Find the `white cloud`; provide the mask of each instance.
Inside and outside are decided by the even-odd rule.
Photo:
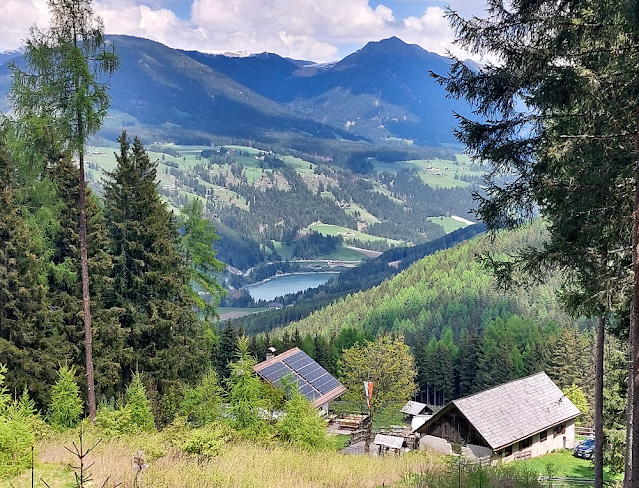
[[[350,42],[364,42],[372,38],[381,38],[380,34],[395,22],[392,9],[380,4],[374,11],[368,4],[368,0],[194,0],[191,10],[191,22],[209,32],[224,33],[232,36],[232,45],[216,46],[217,49],[256,51],[273,51],[286,56],[324,61],[334,59],[337,52],[336,44]],[[243,36],[236,36],[239,32]]]
[[[454,36],[444,16],[444,10],[438,6],[427,6],[422,14],[399,18],[391,8],[397,0],[388,0],[372,9],[368,0],[190,0],[190,19],[181,18],[169,8],[179,0],[95,0],[95,10],[104,20],[107,33],[140,36],[161,42],[171,47],[213,52],[235,51],[258,52],[267,51],[294,58],[318,61],[333,61],[345,53],[338,50],[341,45],[356,46],[394,36],[398,37],[409,43],[415,43],[428,50],[443,54],[450,48]],[[22,40],[27,37],[29,27],[36,23],[41,27],[46,27],[48,14],[46,0],[0,0],[0,50],[17,48]],[[184,4],[180,4],[182,15],[187,15]],[[465,0],[451,0],[463,5]],[[427,0],[431,5],[438,0]]]
[[[28,36],[30,27],[36,24],[40,27],[46,27],[48,20],[48,11],[46,0],[0,0],[0,51],[17,49]]]

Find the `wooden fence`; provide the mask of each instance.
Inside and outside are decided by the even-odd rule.
[[[594,437],[595,433],[594,432],[594,428],[586,427],[577,427],[576,425],[575,430],[575,434],[590,437]]]

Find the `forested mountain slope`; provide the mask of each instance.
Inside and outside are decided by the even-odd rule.
[[[494,238],[481,236],[450,249],[438,252],[419,261],[398,275],[376,287],[347,297],[297,323],[290,324],[285,330],[292,331],[297,329],[302,333],[334,334],[345,328],[359,329],[375,335],[382,331],[391,331],[404,334],[409,338],[419,335],[428,339],[433,335],[438,337],[443,329],[450,327],[457,339],[463,329],[480,332],[485,324],[497,317],[507,318],[515,314],[542,324],[553,322],[561,326],[577,323],[561,311],[555,295],[559,281],[552,276],[546,285],[505,292],[495,289],[495,278],[479,263],[478,256],[488,251],[507,254],[523,244],[533,245],[541,243],[545,235],[542,222],[536,222],[520,231],[500,234]]]

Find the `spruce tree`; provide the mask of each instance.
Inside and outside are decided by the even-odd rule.
[[[84,339],[82,312],[81,258],[77,244],[79,232],[78,200],[79,186],[78,169],[68,157],[63,157],[48,169],[48,174],[54,184],[59,208],[57,215],[57,230],[51,238],[52,252],[50,258],[48,278],[50,300],[58,305],[60,332],[66,337],[67,347],[72,350],[65,356],[75,364],[83,364],[85,359],[81,353]],[[91,191],[86,189],[87,219],[88,223],[87,250],[89,269],[92,278],[90,286],[91,303],[95,358],[94,365],[97,391],[110,396],[115,395],[120,375],[119,366],[124,336],[117,319],[118,309],[105,309],[104,297],[109,294],[111,265],[111,258],[108,252],[110,243],[101,207]]]
[[[196,380],[209,364],[207,356],[209,341],[203,336],[201,325],[193,309],[195,304],[188,289],[190,274],[179,248],[179,234],[174,216],[160,198],[156,185],[157,162],[152,162],[137,137],[132,143],[124,132],[119,138],[120,150],[116,155],[117,165],[104,185],[105,216],[110,236],[113,266],[111,276],[113,286],[110,296],[106,298],[107,306],[120,308],[120,326],[127,332],[121,367],[126,381],[134,371],[142,371],[157,382],[160,393],[164,393],[172,382]]]
[[[491,229],[519,227],[541,211],[549,223],[550,240],[540,249],[525,249],[513,260],[487,259],[505,284],[513,284],[513,271],[522,270],[525,278],[541,279],[548,268],[562,271],[570,309],[575,303],[590,316],[600,316],[601,332],[597,335],[603,343],[604,317],[611,307],[624,307],[628,264],[632,264],[633,354],[632,377],[636,387],[629,402],[628,430],[632,432],[625,485],[639,485],[639,422],[632,420],[639,417],[639,262],[639,145],[636,90],[638,75],[639,18],[634,1],[609,2],[596,0],[517,2],[507,5],[497,0],[488,1],[488,18],[465,20],[449,11],[449,18],[458,35],[457,43],[473,52],[491,55],[500,60],[475,71],[455,59],[449,78],[440,78],[452,96],[467,98],[476,109],[476,120],[460,118],[458,135],[473,157],[491,164],[486,193],[478,196],[478,213]],[[597,440],[596,487],[602,486],[601,437]],[[499,183],[500,175],[508,175],[508,183]],[[598,376],[603,362],[600,356],[597,362]],[[598,381],[598,398],[602,387]]]
[[[225,327],[221,332],[216,360],[216,368],[220,377],[225,379],[230,376],[230,363],[236,359],[239,351],[238,346],[238,337],[237,332],[228,319]],[[263,358],[256,358],[257,361],[261,361]]]
[[[17,390],[27,387],[40,407],[46,405],[49,398],[49,386],[56,381],[56,362],[65,351],[64,345],[50,336],[48,332],[56,328],[56,312],[50,309],[46,300],[45,267],[33,238],[34,230],[25,220],[20,207],[16,204],[13,189],[13,166],[6,149],[4,138],[6,132],[0,131],[0,216],[0,363],[7,366],[6,383],[9,388]]]
[[[51,404],[48,417],[51,424],[59,429],[66,429],[75,427],[80,422],[80,417],[83,411],[82,401],[79,394],[79,388],[75,378],[75,369],[64,366],[59,369],[59,378],[51,390]]]

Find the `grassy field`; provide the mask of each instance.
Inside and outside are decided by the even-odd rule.
[[[529,467],[533,471],[542,475],[549,475],[551,472],[553,476],[564,477],[589,478],[594,478],[594,469],[592,461],[574,457],[571,450],[561,450],[540,457],[518,462],[523,466]],[[622,479],[622,476],[612,476],[604,470],[604,478],[607,480],[617,480]]]
[[[459,221],[450,217],[429,217],[428,220],[439,225],[443,227],[446,233],[450,233],[461,228],[467,227],[468,224]]]
[[[101,486],[104,480],[109,478],[108,487],[120,482],[123,488],[134,487],[134,473],[131,468],[132,457],[140,450],[145,450],[144,458],[150,467],[142,473],[141,486],[160,488],[196,488],[214,487],[237,488],[366,488],[397,485],[408,473],[436,471],[442,467],[442,457],[424,452],[416,452],[401,456],[376,457],[344,455],[335,451],[309,452],[279,445],[261,446],[246,442],[227,445],[221,455],[202,461],[165,448],[159,440],[160,434],[101,442],[91,455],[89,462],[96,462],[90,471],[94,482],[91,486]],[[73,486],[73,472],[66,466],[75,460],[63,447],[71,445],[72,438],[50,440],[37,446],[38,460],[35,469],[36,488],[45,488],[39,478],[44,479],[51,488],[65,488]],[[26,473],[6,484],[15,488],[27,488],[31,486],[30,473]],[[94,440],[86,436],[85,445],[91,445]],[[344,439],[337,438],[334,445],[343,444]]]
[[[345,239],[354,238],[364,242],[382,241],[399,246],[406,244],[402,241],[401,241],[374,236],[362,233],[355,230],[344,227],[327,224],[313,224],[302,231],[303,232],[307,232],[311,230],[318,232],[323,235],[329,235],[333,236],[342,235]]]
[[[376,170],[394,172],[402,168],[415,169],[425,183],[432,186],[444,188],[463,187],[469,186],[469,183],[459,179],[455,179],[455,175],[462,176],[483,176],[483,171],[470,171],[470,159],[464,155],[457,155],[457,161],[441,160],[437,159],[433,160],[424,160],[396,161],[392,163],[377,161],[373,163]]]

